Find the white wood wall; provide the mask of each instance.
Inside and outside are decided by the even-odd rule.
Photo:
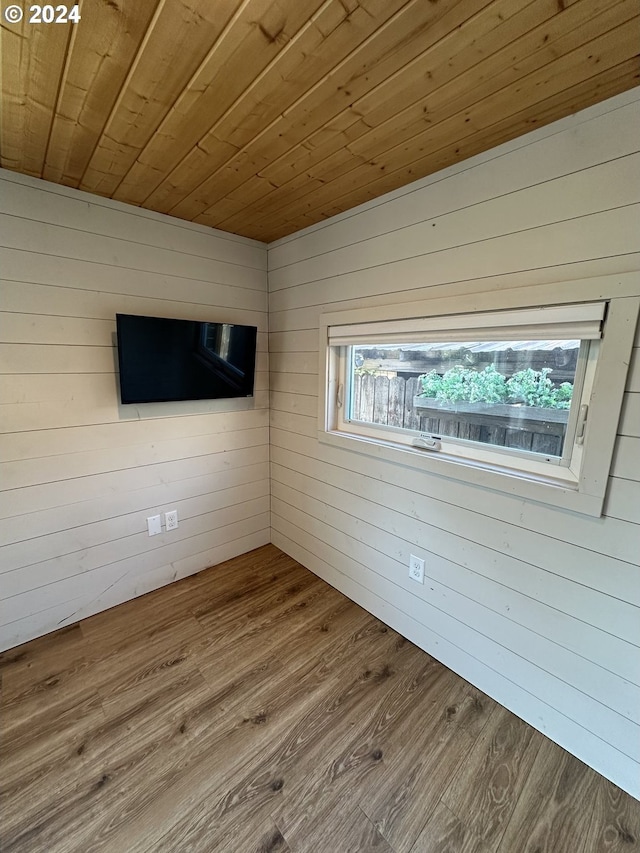
[[[8,648],[270,541],[266,249],[265,245],[1,170],[0,175],[0,370],[1,374],[0,503],[0,649]],[[114,345],[116,312],[227,321],[259,326],[256,390],[254,400],[210,401],[120,406],[117,385],[117,357]],[[149,538],[145,517],[175,508],[179,514],[179,530]]]
[[[640,269],[640,90],[635,90],[269,246],[271,404],[272,541],[470,681],[635,796],[640,794],[640,351],[636,346],[603,518],[594,519],[509,497],[317,443],[318,320],[321,310],[399,303],[429,296],[455,295]],[[426,558],[426,579],[423,588],[407,578],[410,551]]]

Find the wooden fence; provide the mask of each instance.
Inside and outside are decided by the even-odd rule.
[[[563,438],[566,428],[566,410],[546,410],[552,416],[549,420],[519,419],[517,425],[512,416],[500,416],[471,412],[443,413],[425,399],[423,405],[417,405],[414,399],[421,391],[417,377],[408,378],[367,375],[354,376],[352,418],[370,423],[385,424],[434,434],[468,439],[499,446],[512,447],[555,456],[561,455]]]

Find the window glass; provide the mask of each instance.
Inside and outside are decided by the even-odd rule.
[[[346,418],[349,422],[384,426],[446,438],[457,443],[480,443],[494,447],[539,454],[561,461],[567,457],[573,437],[567,435],[577,419],[571,416],[572,402],[580,400],[583,365],[590,342],[576,339],[560,340],[452,341],[423,343],[369,344],[348,347],[346,384],[348,390]]]

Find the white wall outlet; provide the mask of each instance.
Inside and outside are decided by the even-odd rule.
[[[160,515],[156,515],[148,518],[147,519],[148,535],[150,536],[157,535],[162,533],[162,524]]]
[[[177,510],[172,510],[165,513],[165,526],[167,531],[169,531],[177,529],[179,525],[178,520],[178,514]]]
[[[420,583],[424,583],[424,560],[411,554],[409,562],[409,577],[413,580]]]

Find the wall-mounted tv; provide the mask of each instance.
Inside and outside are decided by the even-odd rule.
[[[123,404],[243,397],[253,396],[257,331],[257,327],[215,322],[206,322],[122,314],[116,314],[121,400]]]

